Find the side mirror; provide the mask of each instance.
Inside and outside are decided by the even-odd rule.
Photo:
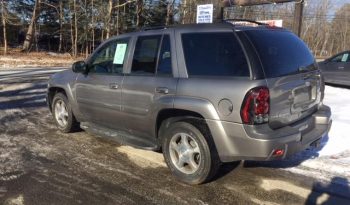
[[[73,72],[78,73],[85,73],[83,74],[87,73],[87,66],[85,62],[83,61],[79,61],[74,63],[73,62],[72,68]]]

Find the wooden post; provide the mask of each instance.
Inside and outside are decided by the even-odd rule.
[[[293,26],[293,32],[299,36],[299,37],[301,36],[302,26],[303,14],[304,4],[304,0],[302,0],[300,1],[295,3],[294,19]]]

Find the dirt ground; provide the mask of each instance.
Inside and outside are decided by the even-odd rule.
[[[290,173],[275,167],[271,167],[254,162],[246,162],[230,163],[223,166],[218,175],[212,182],[198,186],[191,186],[180,183],[174,178],[166,167],[160,153],[139,150],[91,135],[83,131],[71,134],[60,133],[56,128],[49,110],[45,104],[46,85],[49,74],[45,73],[29,73],[25,76],[16,74],[1,75],[0,71],[0,204],[11,205],[70,204],[264,204],[268,205],[285,204],[350,204],[350,199],[345,195],[350,192],[348,187],[339,187],[333,184],[326,184],[313,179]]]

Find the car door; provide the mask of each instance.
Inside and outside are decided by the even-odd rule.
[[[124,122],[129,132],[132,134],[145,137],[152,137],[155,133],[155,119],[159,109],[173,106],[173,97],[176,92],[177,78],[173,77],[174,66],[176,66],[174,55],[174,48],[170,46],[175,42],[171,42],[170,33],[163,35],[148,35],[138,36],[136,43],[129,73],[125,77],[123,82],[122,99],[122,108],[124,116]]]
[[[88,70],[88,74],[79,74],[76,81],[76,97],[79,108],[81,112],[88,121],[96,124],[111,128],[119,128],[123,127],[123,122],[120,118],[121,110],[121,92],[124,75],[123,74],[124,60],[127,56],[129,39],[120,39],[116,40],[111,40],[107,42],[97,50],[87,62]]]
[[[348,64],[348,60],[350,57],[349,52],[344,52],[328,60],[321,66],[326,82],[333,83],[338,83],[342,84],[349,81],[349,75],[347,71]]]
[[[341,84],[348,85],[350,86],[350,52],[347,52],[343,57],[343,61],[344,61],[341,66],[337,68],[340,69],[343,77],[343,83]]]

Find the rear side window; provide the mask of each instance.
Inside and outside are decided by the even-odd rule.
[[[171,52],[170,39],[169,35],[164,35],[163,37],[162,44],[159,57],[157,72],[157,75],[163,75],[168,76],[172,75],[172,71],[171,56]]]
[[[182,34],[182,41],[187,71],[189,76],[249,76],[250,74],[246,58],[240,44],[232,32],[222,33],[192,33]]]
[[[246,31],[247,34],[256,48],[262,62],[266,78],[270,78],[282,76],[291,74],[298,73],[300,68],[316,69],[314,65],[314,58],[306,44],[295,35],[291,32],[271,30],[254,30],[250,31]]]

